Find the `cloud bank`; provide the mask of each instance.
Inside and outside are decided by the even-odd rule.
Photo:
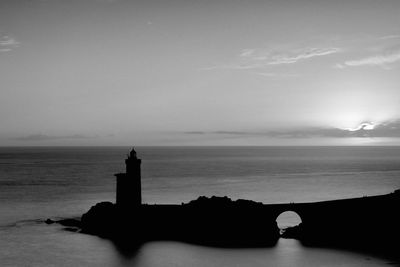
[[[367,126],[370,125],[366,123],[356,129],[323,128],[313,127],[315,128],[307,128],[278,131],[261,131],[257,132],[245,131],[215,131],[209,132],[197,131],[185,132],[186,134],[197,135],[224,135],[247,136],[262,136],[278,138],[311,138],[316,137],[329,138],[327,137],[336,138],[348,138],[352,137],[367,138],[376,138],[381,137],[400,138],[400,120],[398,120],[375,125],[373,129]]]
[[[62,135],[58,136],[41,134],[31,134],[33,135],[29,135],[20,137],[13,138],[14,140],[23,141],[46,141],[50,140],[69,139],[86,139],[95,138],[98,136],[90,136],[78,134],[70,135]]]

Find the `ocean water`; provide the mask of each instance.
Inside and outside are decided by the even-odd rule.
[[[0,149],[0,266],[388,266],[390,260],[355,252],[329,249],[305,247],[295,240],[282,238],[274,248],[242,249],[228,249],[204,247],[176,242],[149,242],[127,254],[121,251],[110,241],[93,236],[65,231],[60,226],[43,224],[44,219],[78,217],[98,201],[115,201],[115,180],[113,174],[124,171],[124,160],[130,148],[122,147],[4,147]],[[389,193],[400,187],[400,147],[137,147],[137,152],[142,161],[142,181],[143,203],[179,203],[189,201],[201,195],[229,196],[234,199],[242,198],[269,203],[294,202],[306,202]],[[283,224],[289,225],[291,218],[285,218]]]

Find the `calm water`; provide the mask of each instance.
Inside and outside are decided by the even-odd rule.
[[[118,251],[111,242],[97,237],[63,231],[60,226],[42,224],[42,219],[79,216],[98,201],[114,201],[115,182],[113,174],[124,170],[124,158],[129,149],[125,147],[64,148],[0,148],[0,266],[7,266],[387,266],[388,260],[347,251],[304,247],[295,240],[281,239],[276,247],[260,249],[221,249],[197,246],[175,242],[154,242],[145,244],[132,254],[127,255]],[[145,203],[179,203],[188,201],[201,195],[226,195],[234,199],[245,198],[268,203],[313,201],[389,193],[400,187],[400,148],[380,147],[209,147],[202,148],[184,147],[138,147],[137,152],[142,159],[143,197]]]

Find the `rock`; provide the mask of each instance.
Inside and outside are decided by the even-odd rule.
[[[55,221],[49,218],[46,220],[45,221],[46,224],[51,224],[55,223]]]
[[[112,235],[112,234],[121,222],[118,223],[117,212],[116,207],[113,203],[109,202],[100,202],[90,208],[88,212],[82,215],[81,219],[81,223],[82,231],[86,233],[97,234],[97,235],[106,236]]]
[[[56,222],[64,226],[71,227],[79,227],[81,226],[81,222],[79,220],[75,219],[63,219]]]

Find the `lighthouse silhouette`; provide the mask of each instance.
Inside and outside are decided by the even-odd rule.
[[[142,202],[141,197],[141,159],[137,158],[136,152],[133,147],[125,160],[126,168],[126,173],[121,173],[115,174],[117,180],[116,189],[116,203],[118,207],[125,209],[137,208],[141,206]]]

